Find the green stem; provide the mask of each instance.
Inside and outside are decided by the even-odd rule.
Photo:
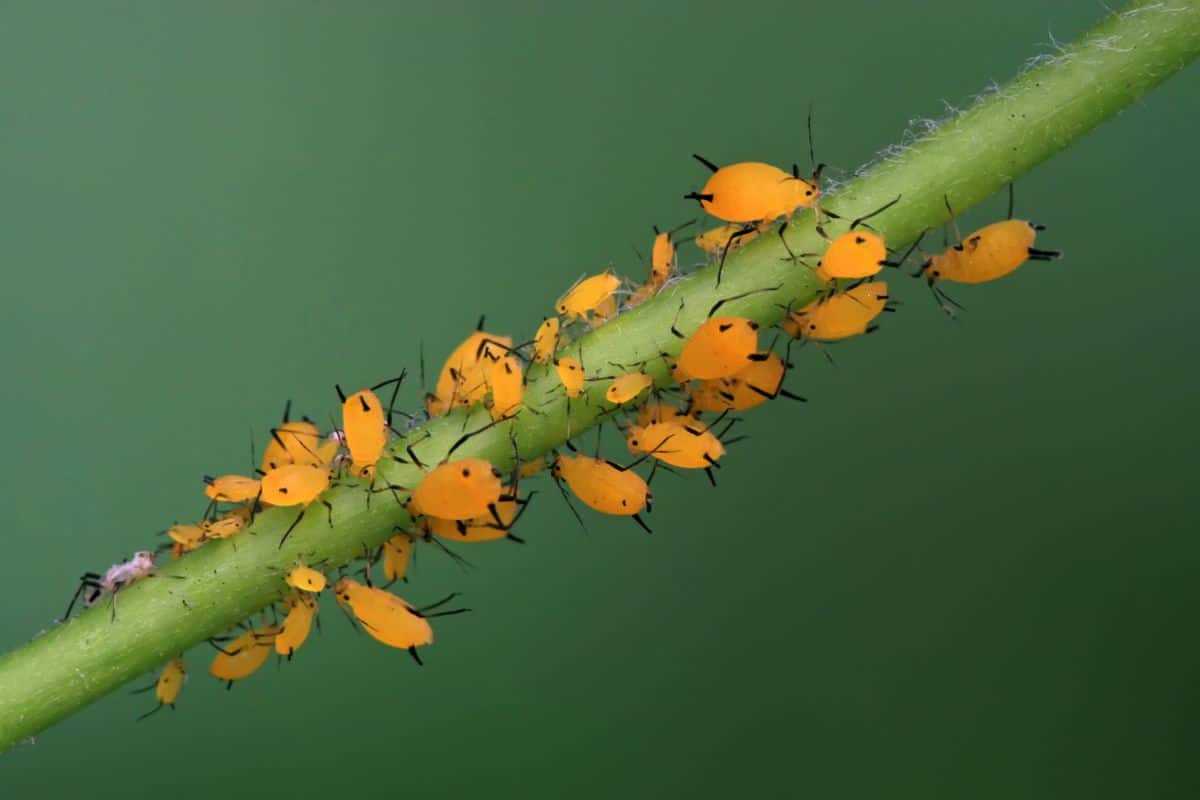
[[[323,506],[315,505],[282,549],[278,545],[283,531],[295,517],[296,509],[272,509],[261,514],[252,529],[163,566],[159,575],[120,591],[115,621],[106,602],[0,659],[0,750],[9,748],[169,659],[261,610],[283,594],[282,572],[299,558],[332,566],[348,563],[411,521],[389,492],[370,496],[358,485],[333,488],[325,497],[334,505],[334,527],[327,526]],[[1192,61],[1200,51],[1200,0],[1133,3],[1106,20],[1079,41],[945,123],[916,144],[882,160],[826,198],[828,206],[847,218],[865,213],[902,194],[903,201],[871,222],[896,247],[949,219],[942,197],[948,194],[956,211],[966,210],[1066,146]],[[662,385],[670,379],[660,353],[677,354],[682,342],[669,329],[693,330],[719,299],[768,287],[779,289],[747,296],[723,307],[767,325],[778,323],[788,302],[802,304],[813,298],[819,287],[810,270],[787,261],[778,236],[767,233],[729,258],[719,290],[712,265],[675,284],[644,306],[622,315],[567,348],[592,375],[612,374],[612,364],[646,363]],[[569,412],[553,372],[534,366],[528,376],[527,405],[537,409],[468,441],[454,456],[480,456],[506,469],[513,461],[510,435],[516,438],[524,461],[548,452],[595,424],[603,408],[603,382],[590,383],[587,402],[573,401]],[[488,417],[479,410],[434,420],[408,437],[410,441],[429,436],[417,446],[422,460],[435,464],[464,430],[480,426]],[[817,251],[822,245],[810,215],[798,218],[786,236],[793,252]],[[412,486],[421,479],[420,469],[384,460],[380,473],[397,485]]]

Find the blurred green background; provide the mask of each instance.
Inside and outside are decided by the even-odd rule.
[[[405,596],[420,602],[460,589],[476,613],[443,621],[425,668],[352,632],[329,602],[323,634],[294,659],[226,692],[206,674],[211,651],[195,650],[178,711],[133,723],[152,701],[117,693],[0,760],[0,789],[6,797],[244,796],[599,797],[1192,797],[1199,793],[1195,453],[1199,441],[1194,230],[1200,76],[1192,69],[1018,184],[1018,211],[1050,226],[1042,241],[1068,258],[955,296],[971,309],[958,326],[941,317],[916,281],[892,280],[903,306],[878,335],[839,346],[836,369],[806,348],[788,385],[812,399],[806,408],[782,401],[751,415],[750,441],[730,451],[719,490],[666,476],[656,485],[655,536],[592,514],[585,537],[555,495],[543,493],[523,522],[524,547],[502,542],[462,549],[478,568],[465,574],[431,552],[419,561]],[[0,257],[4,278],[4,544],[0,649],[17,646],[60,615],[78,576],[150,543],[166,522],[199,514],[201,474],[244,469],[250,426],[261,436],[288,396],[314,417],[336,407],[332,383],[367,384],[415,366],[419,338],[439,360],[484,311],[494,329],[528,336],[565,284],[610,260],[633,275],[654,223],[668,227],[695,214],[681,196],[706,178],[689,153],[722,160],[806,161],[804,114],[815,103],[818,158],[851,169],[900,136],[910,118],[935,116],[1100,18],[1100,3],[1051,0],[799,3],[764,0],[752,4],[324,3],[5,3],[0,9]],[[969,226],[1004,214],[1000,197],[966,218]]]

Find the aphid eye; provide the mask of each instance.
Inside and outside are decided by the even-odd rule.
[[[465,477],[469,477],[470,475],[470,470],[467,468],[463,468],[462,471],[462,476]]]
[[[813,190],[809,189],[805,192],[806,196],[810,196],[813,194]]]
[[[939,277],[940,275],[940,271],[936,270],[934,270],[931,274],[935,277]]]
[[[856,244],[862,244],[866,242],[865,238],[861,237],[862,236],[857,236],[855,240]]]
[[[492,468],[491,472],[494,477],[500,477],[501,473],[496,469]]]

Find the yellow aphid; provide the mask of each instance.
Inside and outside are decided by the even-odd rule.
[[[523,541],[509,532],[520,514],[521,504],[516,498],[515,492],[507,486],[504,490],[506,496],[514,499],[506,499],[496,503],[494,516],[491,512],[468,520],[450,520],[433,517],[425,517],[425,529],[430,533],[449,540],[460,542],[477,542],[508,538],[518,542]]]
[[[746,231],[746,225],[730,223],[704,232],[695,237],[694,241],[698,248],[711,255],[719,255],[727,249],[731,252],[751,241],[770,226],[763,224]]]
[[[261,668],[273,650],[273,639],[279,632],[279,628],[273,624],[246,632],[223,646],[210,666],[210,674],[231,686],[234,681],[245,679]]]
[[[844,292],[839,292],[814,301],[798,311],[791,313],[781,326],[792,337],[821,341],[835,341],[871,331],[871,322],[887,308],[888,286],[886,282],[878,281],[858,285]]]
[[[643,427],[631,426],[627,435],[627,445],[633,454],[649,453],[655,458],[673,466],[689,469],[708,469],[715,466],[726,450],[719,439],[699,422],[679,418],[669,421],[653,423]]]
[[[560,345],[560,319],[555,316],[546,319],[541,323],[534,337],[532,359],[534,363],[547,364],[552,360]]]
[[[313,568],[300,564],[287,573],[285,581],[288,585],[300,591],[317,593],[323,591],[326,585],[326,578],[324,574]]]
[[[672,420],[686,415],[685,411],[672,405],[655,400],[650,400],[638,409],[637,422],[638,426],[645,426],[654,422],[663,422]]]
[[[409,533],[400,533],[386,541],[383,546],[383,572],[389,584],[405,578],[410,562],[415,540]]]
[[[227,538],[242,530],[247,522],[241,515],[230,515],[217,520],[206,521],[201,524],[205,537],[209,539],[222,539]]]
[[[619,287],[621,280],[607,270],[605,272],[582,280],[575,285],[557,301],[556,308],[559,315],[565,317],[566,323],[577,319],[586,319],[588,314],[594,311],[606,303]]]
[[[214,501],[221,502],[238,503],[254,500],[260,494],[260,482],[256,479],[235,475],[226,475],[214,478],[207,476],[203,479],[206,485],[204,494]]]
[[[389,646],[407,650],[419,661],[415,648],[433,643],[433,632],[429,623],[423,615],[399,597],[384,590],[362,585],[350,578],[341,578],[335,587],[338,602],[347,607],[373,638]]]
[[[156,699],[158,704],[155,708],[139,717],[138,721],[147,718],[165,706],[174,709],[176,701],[183,688],[187,674],[186,665],[182,657],[178,656],[170,661],[163,669],[153,686]],[[147,691],[150,687],[146,689],[137,691]]]
[[[653,377],[643,372],[633,372],[616,377],[606,390],[605,397],[609,402],[619,405],[628,402],[653,385]]]
[[[565,389],[567,397],[573,399],[578,397],[583,393],[584,375],[582,366],[577,359],[570,357],[561,357],[555,364],[558,376]]]
[[[486,366],[484,370],[484,378],[490,390],[491,400],[489,411],[493,420],[499,420],[516,414],[522,406],[525,387],[521,363],[517,357],[511,354],[502,357]]]
[[[618,308],[618,303],[616,295],[611,295],[594,309],[590,325],[591,329],[596,329],[616,315]]]
[[[167,530],[168,535],[174,542],[182,547],[184,552],[189,552],[199,547],[206,539],[205,528],[201,525],[173,525]]]
[[[268,441],[262,458],[261,471],[265,473],[282,466],[294,463],[318,463],[322,458],[320,436],[320,432],[317,426],[308,420],[298,421],[289,421],[285,420],[280,426],[272,430],[272,436]]]
[[[290,660],[295,651],[299,650],[309,636],[318,607],[317,599],[304,591],[290,596],[285,601],[286,615],[274,640],[274,648],[277,653],[286,657]]]

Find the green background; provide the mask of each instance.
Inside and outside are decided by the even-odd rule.
[[[475,613],[442,621],[424,667],[353,632],[327,601],[324,632],[290,662],[226,691],[205,673],[211,650],[194,650],[179,710],[134,723],[153,701],[119,692],[0,759],[0,789],[6,797],[244,796],[597,797],[1184,797],[1198,794],[1197,512],[1194,497],[1197,402],[1195,206],[1199,75],[1192,69],[1018,184],[1018,211],[1050,226],[1039,243],[1068,257],[956,295],[969,309],[959,326],[940,316],[916,281],[892,279],[902,306],[877,335],[838,346],[834,369],[813,348],[799,352],[789,386],[812,399],[805,408],[782,400],[753,414],[712,492],[701,476],[657,481],[653,538],[626,521],[590,517],[585,536],[547,485],[523,522],[524,547],[502,542],[462,549],[478,568],[466,573],[427,551],[403,594],[416,602],[463,590]],[[0,9],[0,250],[4,365],[0,649],[17,646],[60,615],[78,576],[156,541],[155,530],[201,512],[200,475],[245,469],[249,427],[261,438],[286,397],[321,418],[336,406],[332,383],[364,385],[415,367],[419,339],[438,361],[484,311],[494,330],[528,336],[566,284],[610,261],[635,276],[653,224],[672,226],[696,213],[680,196],[705,180],[690,152],[721,160],[807,161],[804,115],[815,104],[818,158],[851,169],[900,137],[909,119],[936,116],[1099,18],[1097,2],[801,2],[744,4],[174,3],[5,3]],[[967,227],[1003,215],[1001,199],[967,216]]]

